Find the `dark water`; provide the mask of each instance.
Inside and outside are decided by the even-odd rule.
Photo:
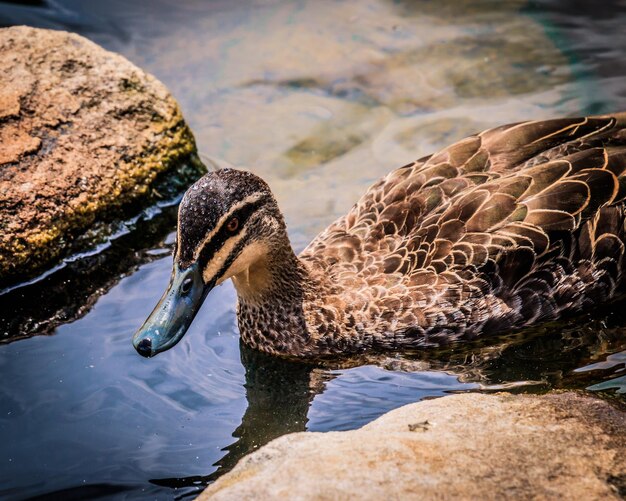
[[[370,182],[390,169],[482,128],[522,119],[626,109],[626,2],[521,2],[263,1],[51,1],[0,2],[0,25],[22,24],[75,31],[125,55],[163,80],[177,97],[204,153],[255,170],[269,181],[286,213],[294,246],[299,249],[354,201]],[[394,354],[322,367],[271,359],[240,347],[234,312],[235,293],[230,283],[211,293],[188,334],[176,348],[148,361],[137,356],[129,340],[160,297],[170,273],[175,207],[161,207],[120,228],[118,239],[38,282],[0,296],[0,316],[4,325],[0,356],[0,496],[6,499],[166,499],[191,495],[235,464],[241,456],[285,432],[351,430],[402,404],[457,391],[543,391],[553,388],[586,388],[622,402],[626,391],[626,302],[607,305],[592,314],[479,344],[404,356]]]

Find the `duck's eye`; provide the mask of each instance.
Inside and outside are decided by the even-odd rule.
[[[236,231],[238,229],[239,225],[239,220],[235,217],[234,217],[228,221],[227,226],[227,230],[232,233]]]
[[[181,293],[186,294],[190,291],[193,284],[193,279],[192,277],[188,277],[183,280],[181,287]]]

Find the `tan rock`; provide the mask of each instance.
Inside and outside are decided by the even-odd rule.
[[[19,115],[20,108],[19,97],[19,93],[9,88],[0,89],[0,119],[8,117],[15,116]]]
[[[120,56],[106,51],[80,36],[63,32],[20,27],[0,29],[0,205],[0,282],[5,283],[33,274],[74,250],[74,241],[96,222],[129,215],[150,201],[154,183],[165,175],[186,173],[193,179],[202,172],[195,156],[195,142],[175,101],[162,84]]]
[[[346,432],[318,433],[296,433],[279,438],[246,457],[230,472],[210,486],[200,495],[199,500],[270,499],[309,500],[418,499],[555,499],[619,499],[626,487],[626,415],[604,401],[576,393],[562,393],[544,396],[463,394],[412,404],[390,412],[360,429]]]

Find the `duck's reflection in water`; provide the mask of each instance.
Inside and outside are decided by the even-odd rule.
[[[233,437],[237,440],[223,450],[227,453],[214,465],[218,468],[210,475],[175,478],[154,479],[149,481],[157,485],[180,489],[187,487],[204,487],[234,467],[242,457],[274,439],[285,434],[306,430],[310,405],[315,395],[322,393],[326,382],[335,377],[319,365],[287,360],[267,355],[251,349],[241,343],[241,361],[245,368],[245,386],[248,405],[240,425],[234,430]],[[181,496],[197,494],[196,489]]]
[[[248,405],[240,424],[232,434],[238,440],[224,449],[228,452],[216,465],[218,469],[209,479],[214,478],[233,468],[241,457],[278,437],[288,433],[306,431],[309,409],[314,397],[323,392],[326,383],[334,376],[317,365],[281,359],[261,353],[241,345],[241,358],[246,371],[246,394]]]

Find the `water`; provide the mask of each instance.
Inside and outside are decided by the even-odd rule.
[[[165,82],[179,101],[204,154],[254,170],[271,184],[285,213],[295,248],[300,249],[333,219],[346,211],[370,182],[393,168],[485,127],[526,119],[626,109],[625,1],[609,1],[591,7],[583,2],[565,2],[353,1],[123,1],[53,0],[0,3],[0,25],[24,24],[75,31],[121,53]],[[68,264],[42,281],[0,297],[0,318],[5,328],[0,353],[0,497],[8,499],[141,499],[191,496],[235,464],[242,455],[287,432],[353,429],[402,404],[457,391],[545,391],[552,388],[587,388],[622,403],[626,389],[626,303],[604,306],[592,314],[479,344],[401,356],[394,354],[319,366],[282,361],[240,347],[234,312],[235,292],[229,283],[212,292],[185,338],[176,348],[147,361],[135,354],[129,339],[159,298],[170,275],[175,207],[160,207],[119,230],[119,237],[96,253]]]

